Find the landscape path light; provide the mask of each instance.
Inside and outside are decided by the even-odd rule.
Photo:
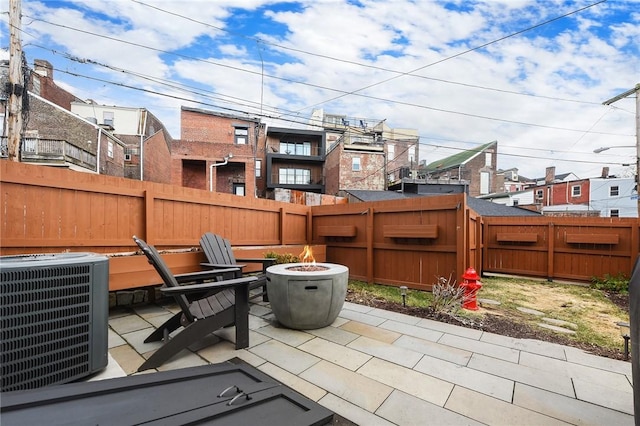
[[[402,298],[403,307],[406,307],[406,299],[408,287],[406,286],[400,286],[400,291]]]

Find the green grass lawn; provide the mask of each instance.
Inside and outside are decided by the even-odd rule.
[[[617,322],[629,322],[628,312],[617,306],[606,297],[603,291],[590,286],[548,282],[530,279],[516,278],[489,277],[481,279],[482,287],[477,295],[477,299],[489,299],[499,302],[499,306],[479,303],[479,311],[459,310],[455,312],[456,316],[480,319],[488,315],[500,315],[514,322],[527,324],[536,328],[541,321],[539,317],[521,312],[518,308],[527,308],[545,313],[544,317],[568,322],[576,325],[575,335],[567,335],[570,339],[589,344],[614,349],[621,349],[623,340]],[[381,285],[371,285],[358,281],[349,281],[349,291],[366,299],[374,298],[401,304],[402,298],[398,287]],[[434,298],[431,292],[408,289],[406,300],[407,306],[426,308],[432,306]]]

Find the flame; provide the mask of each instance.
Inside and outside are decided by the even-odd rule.
[[[314,257],[313,256],[312,248],[308,245],[305,245],[305,246],[302,252],[299,256],[299,259],[300,257],[302,263],[310,264],[314,266],[316,262]]]

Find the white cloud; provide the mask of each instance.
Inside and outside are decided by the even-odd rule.
[[[640,71],[640,14],[634,11],[638,2],[620,1],[605,3],[539,28],[455,57],[464,52],[588,4],[584,2],[523,0],[442,2],[398,0],[350,2],[335,0],[288,3],[253,0],[198,1],[148,0],[142,1],[169,13],[131,1],[98,2],[91,0],[68,2],[25,2],[25,49],[30,59],[45,58],[55,64],[58,83],[76,88],[78,96],[107,103],[146,107],[165,122],[174,137],[179,137],[179,108],[189,100],[206,102],[199,107],[210,109],[219,107],[286,118],[277,125],[301,126],[314,106],[336,113],[386,120],[394,128],[417,128],[422,136],[421,156],[429,161],[494,140],[499,140],[499,168],[519,167],[522,176],[543,176],[545,167],[555,164],[558,173],[573,171],[580,176],[597,175],[603,164],[626,161],[626,151],[595,156],[591,151],[600,146],[634,144],[634,106],[631,100],[620,100],[612,111],[599,103],[636,85]],[[205,97],[131,75],[129,71],[199,88],[209,94]],[[96,77],[175,96],[169,98],[64,74],[68,72]],[[91,64],[75,62],[34,45],[127,70],[122,73]],[[95,36],[39,21],[33,17],[99,35]],[[341,92],[357,92],[384,100],[376,100],[354,94],[346,96]],[[416,71],[418,76],[398,76],[397,72]],[[522,92],[537,96],[523,96],[506,92]],[[276,48],[273,43],[299,51]]]

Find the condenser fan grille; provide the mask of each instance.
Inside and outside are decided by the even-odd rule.
[[[33,267],[14,270],[1,270],[0,295],[1,371],[2,391],[30,389],[67,382],[85,376],[91,372],[92,316],[94,269],[92,263],[77,265],[51,265],[44,267]]]

